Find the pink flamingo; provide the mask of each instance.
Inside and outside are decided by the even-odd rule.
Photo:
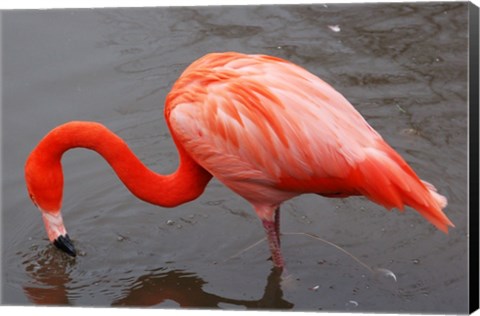
[[[96,151],[111,165],[120,179],[135,196],[150,203],[165,207],[173,207],[193,200],[201,195],[213,175],[228,187],[252,204],[265,229],[274,265],[282,269],[284,262],[280,250],[279,211],[281,203],[302,193],[314,193],[328,197],[364,196],[388,209],[411,206],[445,234],[453,224],[441,210],[448,204],[446,198],[437,193],[433,185],[419,179],[408,165],[363,118],[345,98],[328,84],[299,66],[278,58],[262,55],[246,55],[232,52],[208,54],[191,64],[176,82],[166,99],[165,118],[179,153],[180,162],[177,170],[169,175],[160,175],[148,169],[132,152],[124,141],[101,124],[92,122],[69,122],[54,129],[46,135],[28,157],[25,168],[26,183],[32,201],[41,211],[50,242],[74,257],[76,252],[64,226],[61,214],[63,183],[61,155],[70,148],[81,147]]]

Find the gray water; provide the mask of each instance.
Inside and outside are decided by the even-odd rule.
[[[280,309],[310,311],[466,313],[468,300],[467,155],[467,89],[468,7],[466,3],[423,3],[413,4],[323,5],[20,11],[2,11],[3,44],[2,107],[2,304],[15,305],[148,306],[164,308]],[[342,93],[423,178],[431,182],[450,200],[446,212],[456,226],[448,236],[438,231],[413,210],[388,212],[363,198],[329,199],[311,195],[300,196],[283,204],[281,232],[308,232],[341,246],[368,266],[391,270],[397,278],[374,274],[337,248],[303,235],[284,235],[281,242],[289,276],[282,278],[272,267],[266,242],[235,256],[264,237],[263,227],[248,204],[214,179],[199,199],[172,209],[163,209],[137,200],[123,186],[100,156],[87,150],[72,150],[64,156],[65,187],[63,213],[66,226],[80,255],[74,260],[49,245],[40,215],[28,198],[23,177],[23,163],[34,146],[51,128],[70,120],[100,121],[126,140],[142,161],[154,170],[165,174],[177,169],[177,153],[163,118],[163,102],[174,81],[189,63],[211,51],[234,51],[275,55],[299,64],[333,85]]]

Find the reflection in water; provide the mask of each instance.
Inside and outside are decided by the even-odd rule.
[[[283,299],[283,292],[281,286],[282,272],[276,268],[272,268],[267,280],[263,296],[257,300],[245,300],[233,299],[209,293],[203,290],[203,285],[208,283],[193,272],[181,270],[169,270],[165,268],[157,268],[138,278],[122,291],[121,297],[113,301],[110,305],[115,306],[143,307],[159,305],[168,300],[176,302],[180,307],[199,308],[221,308],[221,304],[226,304],[242,306],[248,309],[290,309],[295,305]],[[23,289],[29,299],[34,303],[40,305],[74,305],[70,299],[76,289],[69,288],[69,283],[72,279],[69,274],[70,266],[76,260],[62,255],[62,260],[57,256],[52,246],[44,251],[38,253],[37,257],[27,261],[26,270],[33,280],[33,284],[24,285]]]
[[[218,308],[222,303],[242,306],[252,309],[289,309],[293,307],[293,304],[283,299],[283,293],[280,285],[281,281],[281,272],[273,267],[267,279],[267,284],[265,288],[263,297],[258,300],[240,300],[227,298],[223,297],[203,291],[202,286],[207,283],[193,273],[180,270],[165,271],[158,269],[149,274],[140,277],[131,287],[125,297],[113,302],[112,306],[151,306],[159,304],[166,300],[172,300],[178,303],[182,307],[214,307]]]
[[[24,264],[28,264],[25,269],[28,274],[33,278],[34,282],[24,285],[23,289],[29,299],[35,304],[48,305],[71,305],[68,297],[68,293],[66,285],[71,279],[68,273],[70,264],[74,262],[73,260],[55,260],[56,256],[55,257],[56,250],[49,246],[45,251],[38,252],[34,258],[30,258],[22,263]]]

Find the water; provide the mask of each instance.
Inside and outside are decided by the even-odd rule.
[[[2,262],[2,304],[16,305],[131,306],[154,306],[163,308],[198,307],[233,309],[278,309],[320,311],[466,313],[468,293],[467,253],[467,3],[426,3],[420,4],[393,4],[182,8],[21,11],[3,11],[3,92],[2,151],[3,155]],[[122,186],[106,163],[95,153],[76,149],[64,155],[65,187],[63,216],[80,256],[73,260],[49,245],[39,214],[28,199],[23,177],[23,164],[29,152],[48,130],[70,119],[100,121],[125,139],[142,161],[158,172],[167,173],[176,169],[177,154],[163,118],[163,101],[172,84],[189,63],[210,51],[232,51],[273,54],[300,64],[339,89],[423,178],[433,183],[450,200],[446,212],[456,226],[448,236],[436,230],[412,210],[388,212],[363,198],[329,199],[307,194],[285,203],[282,209],[282,232],[308,232],[335,243],[373,268],[386,269],[396,275],[396,282],[390,277],[380,278],[334,247],[304,236],[284,235],[281,242],[289,275],[285,280],[273,269],[265,241],[245,252],[240,252],[264,237],[263,228],[248,204],[214,180],[197,201],[172,209],[163,209],[138,201]]]

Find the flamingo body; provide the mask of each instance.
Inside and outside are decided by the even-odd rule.
[[[31,154],[26,165],[27,186],[34,202],[51,217],[60,213],[62,181],[60,159],[63,152],[74,147],[84,147],[97,151],[106,159],[133,194],[148,202],[164,206],[174,206],[194,199],[201,194],[213,175],[252,204],[267,233],[274,263],[278,267],[284,266],[280,252],[279,209],[282,202],[304,193],[314,193],[329,197],[344,197],[354,195],[363,195],[388,209],[393,208],[403,209],[406,205],[415,209],[439,229],[445,232],[453,225],[442,210],[446,205],[446,199],[429,183],[421,180],[402,158],[394,151],[341,94],[319,78],[300,67],[281,59],[263,55],[247,55],[236,53],[215,53],[206,55],[190,65],[174,85],[166,100],[165,117],[180,155],[180,165],[177,171],[167,176],[158,175],[144,166],[120,138],[100,124],[85,122],[67,123],[48,134]],[[66,234],[64,226],[46,219],[46,227],[57,227],[50,237],[52,241]]]
[[[395,207],[403,210],[405,204],[416,208],[440,229],[446,231],[449,222],[440,210],[446,205],[446,200],[437,194],[430,185],[422,182],[405,162],[362,117],[346,99],[329,85],[304,69],[289,62],[268,56],[231,53],[227,54],[210,54],[192,64],[182,75],[167,98],[166,118],[170,123],[172,132],[192,158],[227,186],[258,208],[262,209],[259,216],[264,219],[272,219],[274,210],[284,201],[303,193],[315,193],[328,196],[364,195],[389,209]]]

